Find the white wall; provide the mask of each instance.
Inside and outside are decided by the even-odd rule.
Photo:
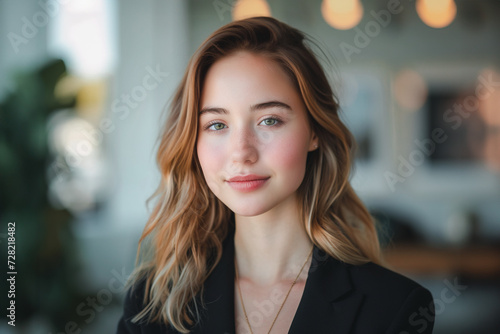
[[[120,56],[118,69],[113,81],[108,114],[116,125],[116,130],[110,134],[106,147],[111,159],[111,169],[114,185],[106,216],[107,224],[122,229],[143,227],[148,214],[145,204],[146,199],[153,193],[159,181],[155,158],[155,144],[160,126],[159,120],[163,109],[181,78],[187,61],[189,23],[185,1],[180,0],[170,1],[153,0],[147,1],[128,1],[119,1],[119,52]],[[159,74],[159,80],[147,79],[148,85],[156,85],[155,88],[145,90],[147,95],[143,101],[140,92],[143,81],[151,71],[169,74]],[[131,95],[130,108],[122,98],[122,94]],[[129,112],[119,110],[119,108],[128,108]],[[113,106],[117,98],[120,102]]]

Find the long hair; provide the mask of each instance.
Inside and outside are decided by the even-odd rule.
[[[198,111],[204,79],[210,66],[220,59],[237,51],[247,51],[267,57],[280,66],[292,79],[306,106],[310,125],[318,137],[319,148],[308,153],[304,180],[297,190],[300,217],[311,240],[316,246],[331,256],[346,263],[361,264],[371,261],[380,264],[380,249],[374,222],[368,211],[351,187],[349,181],[354,143],[353,136],[340,119],[338,101],[330,86],[324,70],[315,56],[305,34],[275,19],[266,17],[255,17],[230,23],[215,31],[195,52],[169,106],[169,114],[161,137],[157,158],[162,180],[153,196],[156,201],[139,243],[138,259],[142,253],[141,244],[149,247],[149,256],[133,272],[130,282],[145,281],[144,308],[133,320],[161,321],[187,334],[199,315],[195,296],[203,294],[203,283],[221,258],[223,241],[230,230],[234,215],[210,190],[204,178],[196,152],[196,141],[198,130]]]

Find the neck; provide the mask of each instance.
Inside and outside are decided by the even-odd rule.
[[[297,276],[305,262],[304,267],[298,281],[305,280],[311,260],[310,254],[313,245],[305,230],[296,210],[285,209],[279,210],[275,208],[261,215],[250,217],[235,215],[235,222],[236,226],[234,242],[236,259],[239,278],[261,286],[270,286],[285,281],[292,282]]]

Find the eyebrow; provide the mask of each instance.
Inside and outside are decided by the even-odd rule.
[[[289,112],[293,111],[291,107],[287,104],[282,102],[273,100],[274,101],[271,101],[260,103],[253,105],[250,107],[250,111],[256,111],[265,109],[270,108],[279,108]],[[199,115],[206,113],[224,114],[228,114],[229,113],[227,109],[223,108],[215,107],[204,107],[206,108],[202,108],[199,112]]]

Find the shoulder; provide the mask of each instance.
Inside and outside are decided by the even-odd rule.
[[[392,291],[396,291],[400,294],[407,292],[408,293],[417,288],[421,288],[425,290],[419,283],[401,274],[380,265],[370,262],[360,265],[353,265],[345,264],[350,272],[353,283],[367,292],[371,292],[375,293],[381,289],[388,289]]]
[[[131,321],[140,311],[143,307],[143,301],[145,290],[145,279],[142,279],[129,286],[126,293],[123,305],[123,313],[119,321],[116,334],[142,333],[139,325]]]
[[[144,277],[131,284],[126,293],[123,305],[123,313],[118,323],[116,334],[155,333],[172,333],[158,323],[148,323],[145,319],[138,322],[134,322],[131,320],[145,308],[144,298],[146,286],[146,278]]]
[[[364,303],[360,314],[367,321],[373,323],[378,323],[387,328],[385,333],[431,333],[434,321],[434,307],[433,298],[430,291],[415,281],[405,276],[374,263],[370,262],[362,265],[349,265],[345,264],[350,274],[354,288],[364,296]]]

